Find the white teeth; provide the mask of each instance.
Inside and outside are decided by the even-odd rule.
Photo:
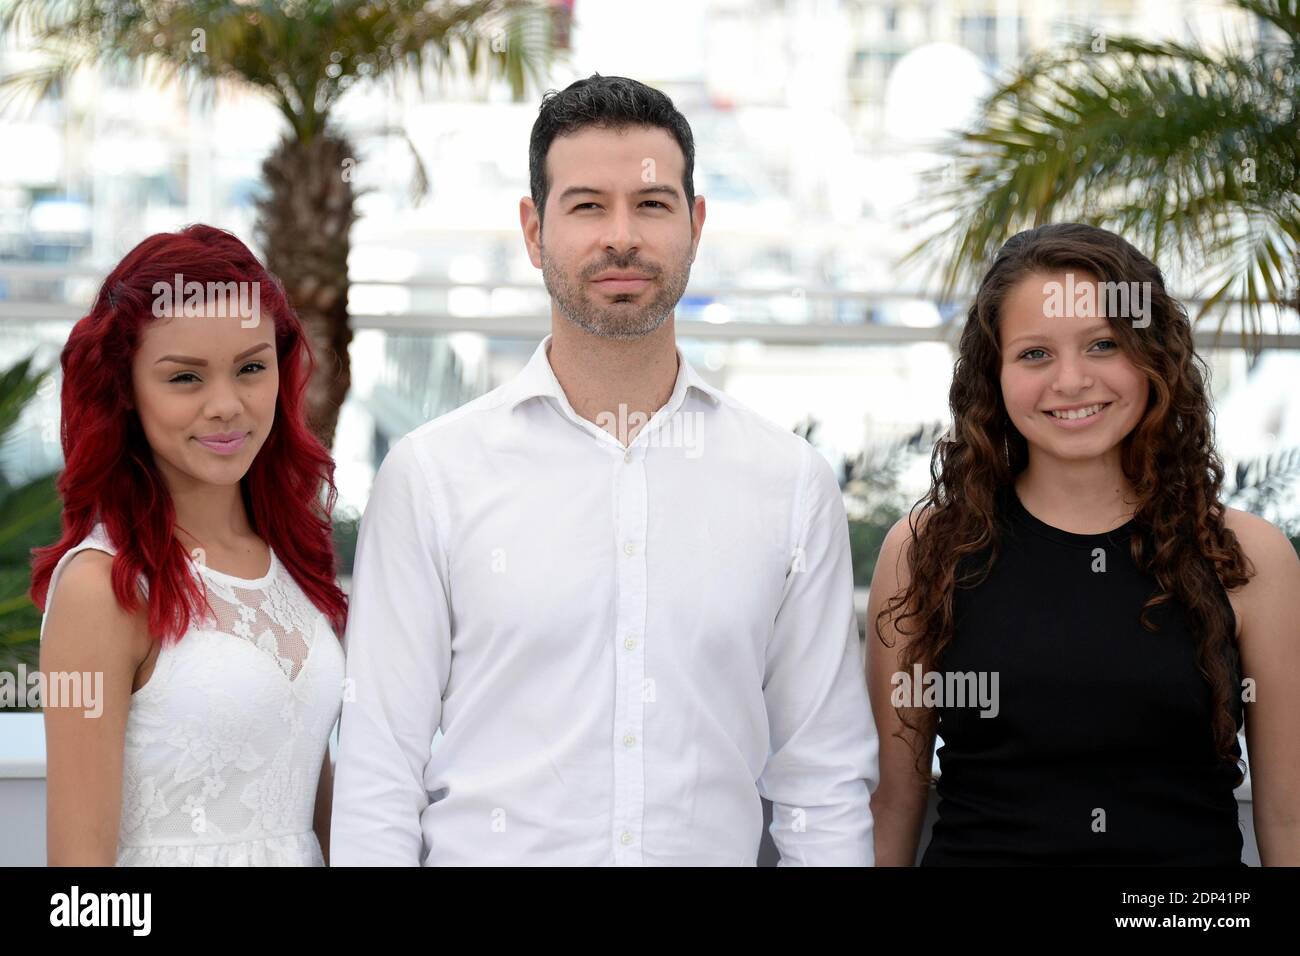
[[[1102,403],[1076,410],[1058,411],[1054,410],[1050,412],[1056,418],[1068,420],[1074,420],[1088,417],[1097,413],[1103,408],[1106,403]]]

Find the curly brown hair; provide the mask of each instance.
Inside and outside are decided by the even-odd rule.
[[[1062,222],[1020,232],[1005,242],[982,280],[963,329],[949,399],[953,425],[932,451],[930,488],[907,516],[912,536],[905,553],[911,575],[907,586],[889,599],[875,619],[876,636],[888,647],[881,623],[888,619],[907,641],[898,661],[903,671],[932,670],[954,638],[954,588],[978,585],[997,562],[997,500],[1028,464],[1028,443],[1009,420],[1001,389],[998,326],[1003,300],[1024,277],[1073,269],[1104,282],[1150,282],[1149,324],[1139,330],[1122,317],[1107,316],[1117,344],[1150,383],[1147,409],[1121,445],[1122,466],[1137,495],[1131,551],[1137,567],[1153,576],[1158,587],[1141,612],[1142,627],[1155,631],[1149,612],[1155,607],[1176,600],[1188,611],[1190,624],[1201,634],[1197,663],[1213,694],[1213,742],[1221,758],[1243,767],[1232,752],[1237,731],[1232,704],[1236,654],[1233,611],[1222,594],[1243,584],[1254,574],[1233,532],[1226,528],[1220,494],[1224,471],[1212,444],[1212,414],[1206,388],[1208,369],[1194,351],[1191,326],[1183,306],[1167,294],[1160,269],[1119,235],[1092,226]],[[936,708],[899,708],[900,720],[912,733],[918,773],[928,776],[928,742],[938,723]],[[987,552],[983,565],[974,558]]]

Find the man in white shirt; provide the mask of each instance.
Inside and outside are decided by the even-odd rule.
[[[877,780],[877,740],[861,665],[845,511],[832,468],[804,440],[756,415],[704,381],[675,347],[673,310],[685,289],[705,218],[705,200],[692,194],[694,148],[689,126],[665,95],[630,79],[596,76],[545,97],[530,143],[531,196],[519,204],[525,242],[552,298],[552,331],[517,378],[398,440],[380,467],[362,523],[355,559],[331,841],[332,864],[754,865],[762,831],[761,795],[773,801],[772,834],[783,864],[871,865],[873,858],[870,794]]]

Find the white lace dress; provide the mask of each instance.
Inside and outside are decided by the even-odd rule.
[[[323,866],[323,857],[312,824],[319,773],[329,737],[341,710],[344,651],[324,614],[313,605],[272,551],[269,572],[259,579],[240,579],[198,564],[215,617],[193,623],[179,643],[163,645],[146,685],[132,695],[125,735],[122,804],[117,866]],[[116,553],[102,524],[63,556],[52,575],[46,606],[50,606],[61,571],[75,553],[90,548]]]

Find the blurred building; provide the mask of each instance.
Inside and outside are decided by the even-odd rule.
[[[965,121],[997,77],[1028,53],[1081,36],[1096,40],[1117,32],[1211,41],[1244,22],[1217,3],[1194,0],[802,0],[563,0],[562,59],[548,82],[554,89],[593,72],[633,76],[668,92],[690,120],[697,139],[696,191],[709,203],[708,227],[677,319],[719,332],[737,322],[773,328],[744,341],[717,335],[683,343],[689,357],[712,379],[787,428],[812,418],[819,448],[836,464],[944,417],[952,354],[945,339],[963,304],[934,302],[923,292],[929,273],[895,265],[917,237],[904,221],[921,188],[919,174],[942,160],[935,143]],[[360,508],[377,465],[393,439],[493,386],[520,367],[548,322],[548,301],[518,233],[517,202],[528,191],[527,144],[539,97],[511,104],[501,88],[455,80],[433,90],[360,84],[341,101],[336,118],[357,146],[360,219],[352,234],[353,390],[340,422],[336,449],[343,503]],[[0,320],[8,324],[0,364],[34,349],[48,362],[108,268],[142,237],[198,220],[231,229],[255,247],[261,160],[280,136],[282,117],[259,95],[227,85],[194,97],[177,87],[106,70],[84,74],[35,107],[0,113],[0,205]],[[0,41],[0,75],[41,62],[20,36]],[[1247,374],[1245,363],[1217,361],[1221,390]],[[24,460],[57,465],[57,443],[26,447]],[[415,202],[413,149],[429,174],[429,194]],[[32,411],[33,423],[58,414],[52,389]],[[510,331],[487,337],[472,330],[485,319],[502,320]],[[840,335],[845,327],[880,330],[888,341]]]

